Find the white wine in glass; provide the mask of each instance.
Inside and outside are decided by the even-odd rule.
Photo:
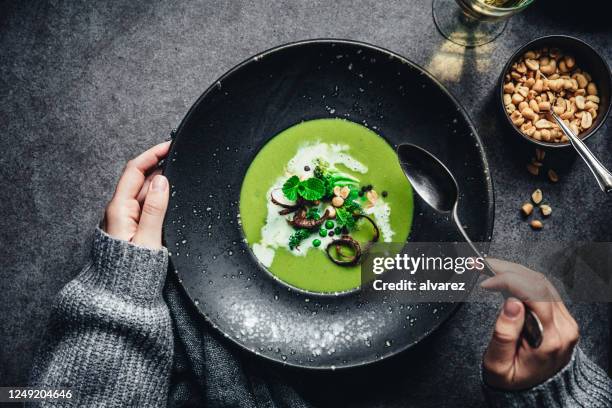
[[[454,43],[468,47],[473,47],[489,43],[498,37],[505,29],[509,17],[521,11],[531,4],[534,0],[433,0],[433,15],[436,26],[442,35]]]

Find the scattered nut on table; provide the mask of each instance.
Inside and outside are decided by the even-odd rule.
[[[535,165],[532,163],[528,163],[526,167],[529,173],[530,173],[535,176],[538,176],[540,171],[539,167]]]
[[[530,222],[530,225],[533,229],[538,230],[542,229],[543,227],[543,223],[539,220],[535,219]]]
[[[552,207],[548,204],[543,204],[543,194],[542,190],[538,188],[531,193],[531,202],[524,202],[520,209],[523,216],[527,219],[533,214],[536,207],[539,208],[542,217],[547,218],[552,214]],[[539,171],[544,165],[545,152],[543,150],[535,148],[535,156],[527,166],[528,169],[532,174],[537,175]],[[532,229],[537,230],[541,230],[544,226],[543,222],[537,219],[533,219],[528,222]],[[549,168],[547,172],[549,178],[553,183],[559,180],[557,173],[552,169]]]
[[[503,103],[512,123],[524,134],[533,139],[553,143],[566,143],[570,140],[564,135],[559,126],[550,114],[551,110],[561,117],[574,133],[581,136],[592,127],[599,109],[598,89],[590,74],[580,68],[573,56],[564,54],[561,50],[553,48],[545,48],[528,51],[512,64],[510,72],[506,74],[503,89]]]
[[[548,175],[549,180],[554,183],[558,182],[559,181],[559,177],[556,172],[552,169],[549,169],[547,173]]]
[[[543,198],[543,194],[541,190],[540,189],[536,189],[532,194],[531,197],[534,203],[537,205],[541,203]]]

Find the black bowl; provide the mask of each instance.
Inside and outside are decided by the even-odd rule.
[[[171,264],[186,293],[201,314],[231,341],[256,354],[286,365],[316,369],[348,368],[383,360],[413,346],[437,329],[459,307],[458,302],[422,303],[406,306],[397,299],[364,300],[359,292],[336,296],[307,294],[280,283],[261,266],[244,242],[239,216],[240,187],[250,163],[265,143],[286,128],[305,120],[338,117],[364,124],[376,131],[394,148],[401,143],[412,143],[424,147],[442,160],[456,176],[460,187],[459,215],[475,242],[490,241],[494,215],[493,189],[483,146],[469,118],[458,102],[428,73],[410,61],[385,49],[354,41],[322,39],[287,44],[254,56],[227,72],[197,100],[177,130],[164,171],[170,181],[171,195],[164,230],[164,242],[172,253]],[[439,215],[415,196],[415,216],[410,236],[412,242],[455,242],[462,239],[447,216]],[[478,276],[464,276],[472,288]]]
[[[545,47],[552,48],[558,48],[563,52],[574,56],[578,67],[592,75],[592,80],[598,87],[600,101],[598,114],[591,128],[580,137],[585,140],[597,132],[608,116],[610,109],[610,97],[612,93],[612,84],[610,67],[602,56],[588,44],[574,37],[563,35],[551,35],[535,39],[519,48],[508,61],[501,72],[498,89],[499,93],[500,106],[507,123],[518,136],[527,141],[542,148],[566,148],[572,145],[568,143],[554,143],[536,140],[522,133],[511,121],[505,109],[503,98],[504,77],[511,69],[512,64],[520,58],[525,52]]]

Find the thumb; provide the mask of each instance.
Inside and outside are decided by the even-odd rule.
[[[514,361],[521,335],[522,328],[524,323],[525,309],[523,303],[515,298],[508,298],[505,302],[501,312],[496,322],[492,337],[488,347],[485,353],[483,365],[485,370],[485,378],[489,384],[494,386],[510,381],[513,375]]]
[[[152,180],[144,201],[137,231],[132,241],[141,246],[152,249],[159,249],[162,245],[162,226],[168,204],[169,196],[168,179],[162,175],[156,175]]]

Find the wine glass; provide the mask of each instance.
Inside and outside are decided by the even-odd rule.
[[[531,4],[534,0],[433,0],[433,19],[441,34],[454,43],[467,47],[474,47],[489,43],[495,39],[504,31],[509,17],[521,11]]]

